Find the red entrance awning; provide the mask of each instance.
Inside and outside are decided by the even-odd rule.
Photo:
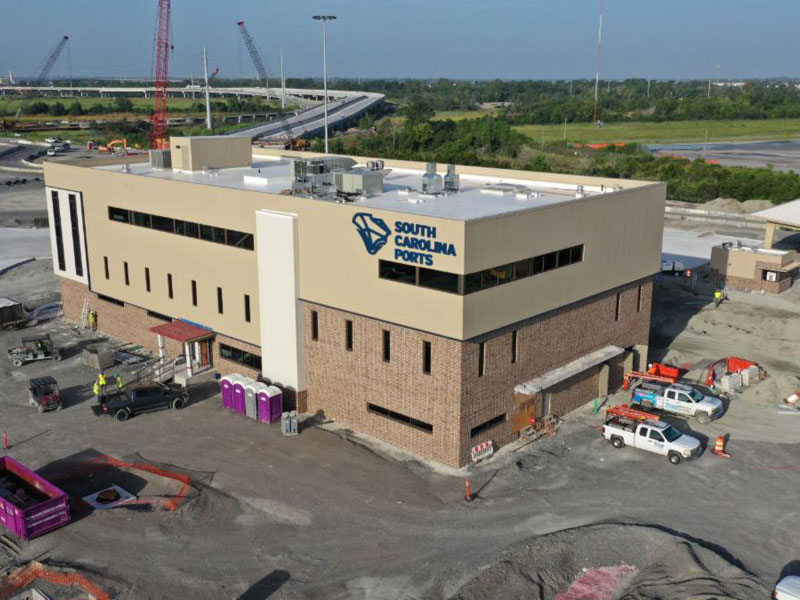
[[[211,337],[214,335],[213,331],[188,323],[184,321],[175,320],[169,323],[165,323],[151,328],[151,332],[182,343],[190,342]]]

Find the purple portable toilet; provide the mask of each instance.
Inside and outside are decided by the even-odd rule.
[[[222,398],[222,404],[225,409],[233,410],[233,383],[239,376],[235,374],[232,374],[221,377],[220,381],[221,392]]]
[[[268,392],[270,399],[270,423],[275,422],[280,420],[283,409],[283,393],[281,389],[276,386],[272,385],[268,387]]]
[[[245,387],[248,383],[247,378],[240,376],[233,382],[233,401],[232,408],[236,413],[244,414],[245,410],[245,400],[246,394]]]
[[[270,388],[273,387],[266,384],[262,384],[257,391],[258,407],[258,421],[260,422],[269,424],[272,420],[272,414]]]

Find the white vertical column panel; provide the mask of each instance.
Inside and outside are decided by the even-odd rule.
[[[305,389],[305,374],[302,313],[298,296],[299,259],[298,244],[298,215],[265,210],[256,211],[256,249],[258,265],[260,322],[262,353],[262,374],[276,383],[301,391]]]

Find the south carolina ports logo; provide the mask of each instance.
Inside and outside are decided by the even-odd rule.
[[[369,254],[374,255],[387,243],[391,230],[387,225],[384,220],[369,213],[357,213],[352,217],[352,222],[355,226]]]

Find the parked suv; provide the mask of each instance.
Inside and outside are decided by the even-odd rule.
[[[180,409],[184,407],[188,400],[188,393],[184,387],[155,383],[138,384],[130,386],[104,394],[100,399],[100,403],[92,406],[92,410],[96,416],[112,416],[119,421],[126,421],[132,416],[140,413],[169,408]]]

